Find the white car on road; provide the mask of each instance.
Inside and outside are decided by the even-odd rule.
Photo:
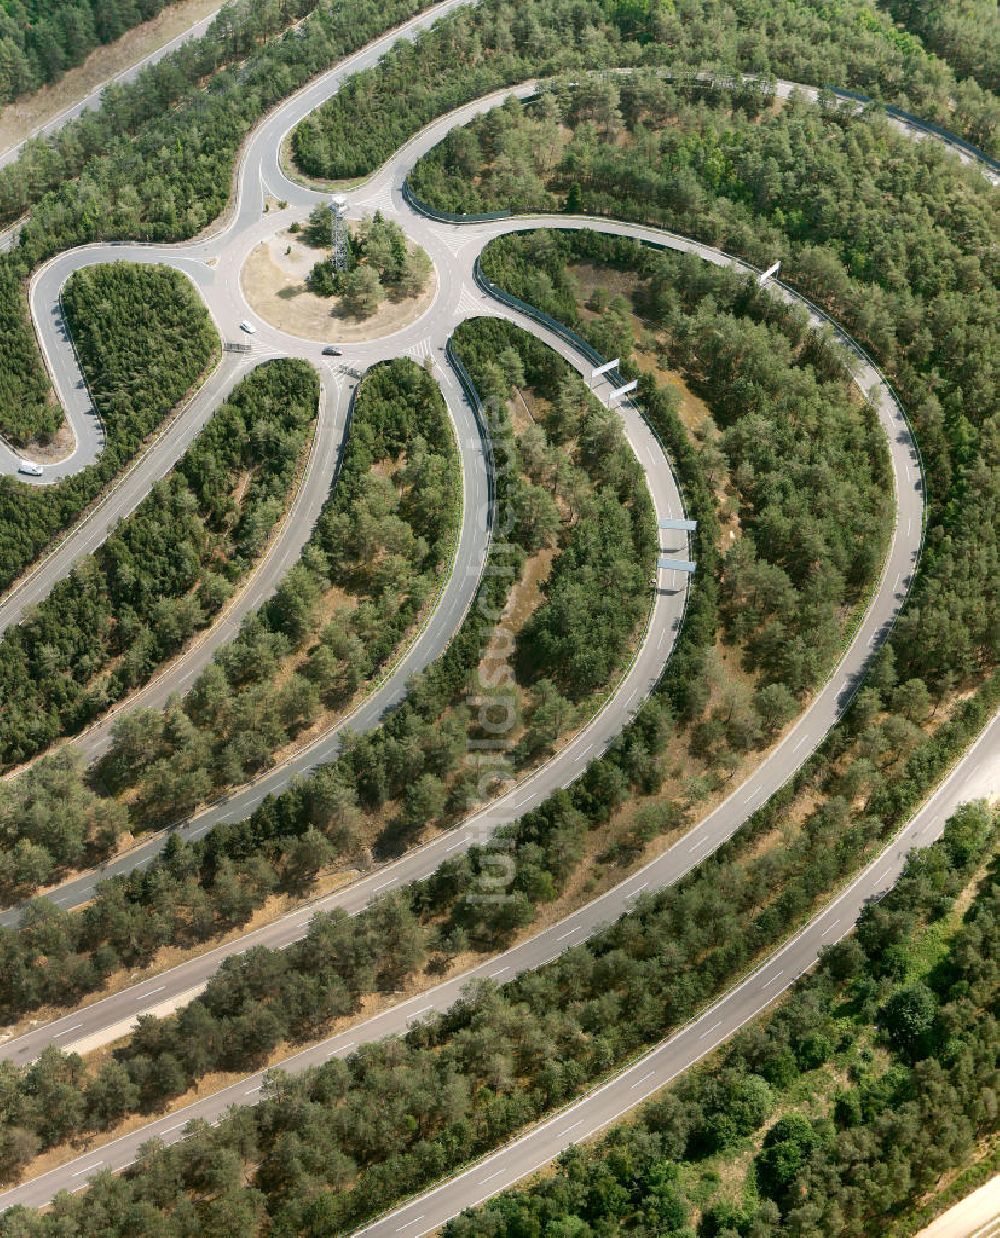
[[[23,459],[18,462],[18,472],[33,477],[41,477],[43,474],[43,466],[35,462]]]
[[[240,329],[247,334],[256,334],[256,328],[252,323],[247,320],[243,320],[240,324]]]

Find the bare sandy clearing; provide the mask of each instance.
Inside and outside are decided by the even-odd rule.
[[[246,262],[241,277],[243,292],[248,303],[261,318],[280,330],[304,339],[332,343],[365,341],[385,337],[416,321],[430,306],[437,292],[438,278],[434,271],[423,292],[415,298],[395,299],[387,296],[372,317],[363,320],[343,315],[338,298],[321,298],[308,291],[305,280],[313,266],[323,258],[323,252],[305,245],[300,236],[284,229],[269,240],[258,245]]]

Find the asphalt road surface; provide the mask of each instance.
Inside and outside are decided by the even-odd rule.
[[[319,902],[145,983],[128,989],[9,1042],[0,1052],[18,1062],[32,1060],[50,1040],[67,1047],[92,1046],[124,1032],[141,1013],[160,1011],[199,990],[224,957],[259,944],[282,946],[302,935],[313,912],[339,907],[357,911],[382,890],[429,875],[446,855],[480,841],[574,779],[614,738],[662,672],[684,598],[670,593],[683,582],[665,581],[643,649],[631,675],[590,730],[528,781],[470,821],[457,836],[444,835]],[[489,299],[471,277],[476,257],[493,235],[540,226],[588,227],[640,238],[721,264],[743,265],[716,249],[655,229],[603,221],[544,217],[459,226],[443,225],[412,212],[403,199],[403,182],[414,161],[453,128],[503,100],[511,92],[503,91],[464,107],[426,128],[351,199],[352,214],[377,208],[394,217],[433,255],[444,291],[421,321],[390,339],[344,348],[356,365],[366,365],[390,351],[438,356],[457,322],[478,314],[498,314],[521,322],[586,373],[590,367],[564,340]],[[719,845],[805,761],[834,722],[901,605],[919,553],[923,500],[915,447],[900,408],[876,371],[859,362],[854,369],[859,386],[876,393],[880,417],[889,439],[897,493],[897,525],[877,595],[842,663],[791,733],[752,778],[691,833],[689,854],[697,860]],[[184,837],[201,837],[218,822],[242,819],[267,796],[336,755],[345,726],[357,731],[373,725],[404,695],[407,675],[443,650],[467,604],[485,549],[485,534],[478,519],[471,530],[482,534],[460,555],[453,583],[466,582],[466,596],[445,600],[405,664],[354,716],[292,761],[180,827]],[[651,485],[659,514],[680,514],[680,501],[661,452],[634,409],[625,408],[626,428]],[[98,881],[149,862],[166,844],[162,833],[104,867],[65,884],[50,895],[61,907],[72,908],[90,900]],[[52,304],[71,269],[108,258],[108,246],[73,251],[52,263],[33,287],[32,305]],[[115,246],[112,252],[150,261],[165,257],[195,270],[177,247]],[[473,498],[466,510],[483,515],[486,484],[482,460],[465,463]],[[232,230],[242,217],[252,237],[274,230],[273,220],[259,214],[254,216],[238,207],[226,235],[226,246],[236,244]],[[302,116],[303,101],[295,100],[290,118],[283,109],[264,127],[277,143]],[[194,673],[183,658],[158,680],[157,691],[166,696]],[[266,173],[280,182],[274,194],[302,194],[307,208],[316,196],[285,180],[276,163]],[[260,333],[275,351],[302,345],[259,320]],[[202,288],[218,319],[225,311],[216,298],[215,267],[205,267],[211,276]],[[686,543],[663,543],[662,550],[686,557]],[[0,915],[0,923],[15,924],[22,911],[16,907]],[[448,404],[471,415],[456,390]],[[438,371],[448,395],[451,373],[443,363]],[[268,150],[255,139],[246,157]],[[243,303],[228,312],[241,316],[250,312]],[[72,349],[63,349],[67,366],[73,364]],[[240,186],[255,183],[243,170]],[[535,84],[527,82],[517,93],[530,93]],[[611,385],[605,381],[597,390],[607,396]],[[777,287],[775,294],[794,299],[789,291]],[[472,430],[460,426],[460,443]],[[671,489],[656,495],[661,481]]]
[[[349,75],[377,58],[368,48],[303,90],[261,125],[248,147],[238,180],[240,193],[229,221],[215,237],[190,246],[99,245],[68,251],[42,268],[31,284],[31,303],[61,396],[78,389],[80,380],[73,349],[58,326],[58,293],[74,270],[108,260],[168,263],[189,274],[201,291],[225,339],[238,337],[238,322],[248,318],[257,328],[253,355],[300,355],[318,365],[323,347],[284,334],[256,316],[243,299],[238,275],[251,251],[280,225],[281,213],[262,211],[267,193],[305,211],[324,197],[285,178],[276,155],[286,134]],[[519,317],[486,296],[472,278],[475,258],[493,236],[537,226],[586,227],[640,237],[670,248],[696,253],[712,262],[751,269],[715,249],[662,231],[606,221],[544,217],[467,226],[441,224],[414,212],[403,199],[403,181],[416,159],[450,130],[511,93],[499,92],[431,125],[349,199],[348,212],[356,217],[376,209],[397,220],[430,253],[439,274],[439,295],[417,322],[381,340],[343,347],[345,364],[358,371],[392,354],[443,359],[444,343],[461,320],[483,314]],[[870,644],[851,668],[851,679],[840,688],[850,690],[867,657],[897,610],[913,570],[920,541],[922,497],[916,450],[899,406],[874,370],[862,363],[856,373],[863,388],[877,386],[883,423],[889,435],[900,498],[899,525],[884,585],[869,614],[876,627],[864,637]],[[335,755],[339,738],[332,734],[314,748],[181,827],[186,837],[199,837],[218,821],[239,819],[298,775]],[[104,868],[63,884],[51,897],[65,908],[88,902],[98,881],[148,862],[166,842],[160,834]],[[37,601],[79,549],[71,538],[56,558],[19,597]],[[400,697],[405,681],[379,693],[350,725],[357,730],[369,725]],[[465,460],[468,511],[481,511],[486,495],[484,465]],[[437,654],[448,641],[443,625],[463,612],[451,599],[439,609],[421,647],[436,643]],[[189,670],[182,657],[159,678],[166,693],[183,682]],[[150,451],[136,473],[167,471],[165,458],[181,452]],[[521,324],[567,352],[564,343],[525,318]],[[209,415],[208,399],[198,399],[184,424]],[[456,417],[472,414],[459,394],[449,402]],[[462,579],[472,547],[460,551],[456,576]],[[1,924],[15,923],[22,912],[16,907],[0,915]],[[460,444],[472,443],[465,427],[459,423]],[[447,365],[437,369],[443,383],[450,381]],[[123,504],[106,503],[114,520]],[[399,32],[376,43],[380,53]],[[611,388],[605,380],[596,390],[606,398]],[[794,300],[794,294],[778,287],[778,294]],[[583,358],[571,353],[576,364],[585,369]],[[417,668],[408,660],[405,674]]]
[[[963,802],[1000,795],[1000,717],[998,713],[979,739],[936,792],[887,847],[835,900],[752,974],[692,1022],[612,1080],[494,1154],[358,1232],[380,1238],[402,1234],[415,1238],[434,1230],[465,1209],[473,1207],[543,1167],[572,1144],[588,1139],[628,1113],[725,1041],[770,1004],[813,965],[823,948],[848,935],[867,902],[880,897],[897,881],[909,851],[938,839],[946,821]]]
[[[635,1107],[700,1059],[764,1009],[813,965],[821,949],[847,935],[867,901],[884,893],[897,879],[910,848],[927,845],[939,837],[945,821],[961,803],[1000,794],[1000,713],[930,799],[871,864],[802,931],[702,1015],[608,1083],[510,1145],[361,1232],[383,1235],[429,1233],[466,1208],[474,1206],[543,1166],[571,1144],[586,1139]],[[523,971],[539,968],[626,910],[637,893],[657,887],[649,865],[643,883],[628,888],[629,883],[509,951],[468,972],[318,1044],[281,1064],[283,1070],[294,1074],[350,1052],[360,1044],[401,1032],[425,1015],[449,1009],[469,981],[488,978],[504,984]],[[19,1204],[36,1208],[50,1202],[59,1190],[76,1190],[101,1172],[119,1171],[133,1162],[143,1144],[153,1137],[168,1145],[183,1138],[188,1121],[216,1122],[232,1107],[257,1103],[266,1072],[257,1072],[220,1091],[0,1195],[0,1210]]]
[[[1000,1233],[1000,1174],[945,1212],[917,1234],[916,1238],[991,1238]]]
[[[309,208],[324,197],[285,178],[277,159],[282,137],[353,73],[374,63],[395,40],[412,35],[466,0],[447,0],[321,76],[259,125],[241,161],[235,206],[214,235],[192,246],[101,245],[67,252],[35,274],[30,300],[58,392],[80,425],[87,425],[78,369],[58,316],[58,293],[73,269],[114,260],[164,262],[185,271],[200,289],[224,338],[237,338],[238,322],[247,317],[258,327],[251,360],[226,361],[206,387],[98,511],[0,610],[0,624],[15,622],[26,604],[41,597],[170,468],[228,390],[252,365],[270,356],[302,356],[320,367],[322,346],[289,337],[258,318],[243,300],[238,273],[255,246],[288,221],[283,212],[263,211],[267,197],[288,200],[292,212]],[[357,373],[387,356],[431,357],[459,432],[466,489],[466,516],[454,574],[429,625],[391,680],[348,723],[354,730],[372,725],[404,694],[407,676],[443,651],[471,600],[488,543],[488,486],[481,433],[443,357],[444,344],[458,323],[477,314],[509,317],[545,340],[586,373],[589,366],[560,339],[488,298],[472,278],[475,258],[489,239],[505,232],[541,226],[590,227],[697,254],[717,264],[744,265],[706,246],[665,232],[602,220],[534,218],[464,226],[445,225],[412,212],[402,198],[403,179],[417,157],[453,127],[513,92],[504,90],[430,126],[348,199],[350,216],[381,208],[430,253],[439,274],[439,292],[433,304],[416,323],[377,342],[344,346],[344,363]],[[874,388],[880,417],[889,439],[898,500],[896,529],[877,593],[844,659],[793,729],[751,778],[664,856],[559,927],[563,937],[532,939],[556,953],[621,912],[636,895],[673,882],[723,841],[801,765],[833,724],[902,603],[920,549],[923,497],[916,452],[901,410],[875,370],[857,360],[854,373],[863,389]],[[612,700],[586,730],[532,777],[458,828],[331,896],[233,944],[233,950],[256,944],[282,945],[300,935],[317,907],[358,909],[381,891],[427,875],[445,856],[482,840],[577,775],[618,734],[662,672],[683,607],[682,583],[660,573],[652,617],[639,656]],[[31,1059],[47,1043],[69,1045],[119,1026],[139,1009],[155,1008],[173,984],[176,996],[198,989],[225,954],[216,950],[128,993],[92,1005],[7,1045],[4,1053],[18,1062]],[[219,820],[241,819],[264,797],[333,755],[340,738],[332,734],[299,758],[181,827],[188,838],[202,836]],[[65,1168],[0,1197],[0,1205],[44,1202],[62,1183],[80,1186],[101,1169],[129,1164],[128,1140],[172,1133],[155,1123],[93,1155],[93,1164]],[[680,498],[660,448],[634,408],[621,410],[628,438],[645,470],[659,518],[680,514]],[[97,879],[147,863],[164,844],[159,836],[105,869],[67,884],[53,895],[64,907],[77,906],[91,897]],[[202,1103],[218,1113],[241,1096],[247,1104],[255,1094],[252,1079]],[[160,683],[179,687],[191,668],[182,657]],[[79,467],[89,447],[79,429],[77,458],[66,468]],[[418,1012],[401,1005],[382,1018],[412,1019]],[[687,555],[681,539],[663,544],[664,552]],[[488,974],[500,976],[515,965],[493,960]],[[179,1133],[189,1113],[164,1121]],[[774,996],[747,982],[755,998]],[[790,290],[775,286],[776,295],[794,299]],[[327,1044],[309,1054],[337,1052]],[[285,567],[295,558],[286,545]],[[597,392],[608,398],[607,382]]]

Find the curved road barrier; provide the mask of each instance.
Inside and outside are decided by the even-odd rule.
[[[322,346],[297,339],[264,322],[245,302],[239,276],[248,255],[281,225],[282,213],[263,211],[269,197],[300,213],[326,198],[286,177],[279,164],[282,138],[351,74],[374,63],[389,46],[470,0],[447,0],[321,76],[265,119],[244,148],[232,216],[214,235],[186,246],[101,245],[66,252],[40,270],[32,283],[31,304],[61,398],[81,380],[70,342],[58,331],[58,293],[74,269],[114,260],[166,263],[184,271],[197,283],[225,338],[236,338],[241,320],[255,326],[253,360],[228,358],[163,444],[150,451],[94,526],[67,540],[67,548],[48,573],[48,586],[100,537],[180,454],[226,390],[253,364],[267,356],[300,356],[320,366]],[[813,962],[820,946],[847,931],[864,900],[888,886],[912,843],[930,841],[951,809],[996,762],[1000,728],[996,719],[943,785],[887,849],[826,911],[714,1008],[643,1060],[648,1076],[632,1087],[630,1071],[542,1126],[493,1157],[499,1169],[476,1167],[409,1206],[369,1229],[423,1233],[541,1164],[571,1142],[616,1118],[750,1018]],[[874,400],[889,442],[897,499],[896,525],[876,592],[844,657],[797,723],[753,775],[676,845],[606,895],[510,952],[516,961],[491,960],[481,967],[489,977],[539,966],[564,948],[554,930],[584,936],[625,909],[637,894],[673,883],[725,840],[803,764],[835,723],[902,606],[919,557],[923,525],[923,484],[917,448],[898,399],[870,361],[840,329],[837,336],[852,350],[854,379]],[[481,99],[429,126],[347,201],[352,218],[377,209],[402,222],[409,236],[428,251],[439,275],[438,296],[417,321],[379,341],[343,346],[344,362],[356,372],[391,356],[443,358],[454,326],[475,316],[503,316],[530,331],[587,374],[591,361],[561,332],[494,298],[475,278],[477,258],[488,241],[506,233],[545,227],[592,229],[698,255],[706,261],[756,274],[752,267],[709,246],[657,229],[606,220],[544,216],[447,223],[412,209],[405,197],[406,170],[451,129],[531,84]],[[469,847],[570,782],[613,740],[660,677],[683,613],[684,591],[660,589],[640,652],[611,701],[558,756],[463,825],[348,887],[234,943],[166,973],[178,996],[200,987],[225,955],[259,944],[279,946],[301,936],[315,910],[337,906],[356,911],[382,890],[425,876],[458,847]],[[483,565],[490,521],[472,518],[489,509],[489,482],[481,425],[447,362],[436,370],[456,422],[466,481],[466,513],[453,576],[427,629],[377,696],[350,720],[351,730],[370,726],[405,693],[407,677],[442,651],[464,615]],[[124,1168],[145,1139],[181,1139],[184,1124],[195,1116],[213,1120],[233,1104],[253,1103],[255,1076],[0,1196],[0,1206],[45,1204],[62,1185],[82,1186],[97,1170]],[[261,800],[337,752],[335,735],[179,828],[187,838],[203,837],[216,822],[243,819]],[[369,1037],[400,1030],[426,1009],[445,1009],[476,970],[342,1034],[288,1061],[284,1069],[302,1069]],[[136,993],[129,991],[77,1011],[5,1046],[3,1055],[24,1062],[52,1041],[70,1048],[66,1024],[84,1025],[81,1037],[121,1026],[125,1000],[136,1013]],[[619,409],[631,445],[644,468],[658,520],[684,514],[669,463],[637,408]],[[165,844],[159,835],[103,869],[66,884],[52,898],[68,908],[88,901],[98,880],[149,862]],[[814,327],[828,324],[791,289],[775,283],[772,294],[804,304]],[[596,393],[607,401],[613,384],[606,379]],[[139,992],[139,1009],[149,1009],[150,992]],[[0,622],[16,622],[0,609]]]
[[[283,946],[303,935],[314,912],[338,907],[357,912],[382,891],[428,876],[448,854],[479,842],[579,776],[619,732],[660,676],[683,612],[683,597],[670,608],[661,592],[637,665],[590,729],[513,790],[467,821],[460,832],[438,837],[337,892],[157,977],[92,1004],[6,1044],[0,1054],[20,1063],[31,1060],[56,1036],[63,1047],[90,1046],[125,1033],[139,1014],[162,1010],[197,993],[224,958],[256,945]],[[792,730],[751,777],[648,872],[640,872],[621,887],[624,898],[637,886],[670,884],[734,833],[750,813],[783,785],[811,755],[848,703],[874,653],[900,610],[920,552],[923,523],[923,487],[916,444],[895,394],[849,337],[840,334],[854,355],[856,381],[864,393],[875,390],[880,419],[889,442],[897,495],[897,522],[875,596],[844,658]],[[540,227],[590,228],[700,255],[705,260],[757,274],[754,268],[720,251],[657,229],[603,220],[533,217],[452,225],[431,218],[428,208],[414,215],[406,203],[405,177],[413,163],[451,129],[508,97],[505,90],[462,108],[428,127],[359,192],[358,214],[376,207],[397,218],[433,256],[449,295],[391,345],[397,350],[412,336],[428,329],[428,315],[452,327],[469,316],[498,315],[511,319],[549,344],[581,372],[588,375],[594,352],[581,352],[571,336],[494,299],[475,279],[480,250],[497,235]],[[180,827],[183,837],[203,837],[217,822],[241,820],[267,795],[278,793],[291,779],[336,756],[343,728],[339,728],[292,760]],[[98,881],[149,862],[166,843],[161,833],[94,873],[83,875],[52,893],[61,907],[76,907],[90,898]],[[630,404],[621,410],[629,437],[652,485],[660,474],[669,475],[662,451],[638,410]],[[402,674],[345,724],[355,731],[374,724],[392,701],[403,698],[406,677]],[[684,515],[675,486],[671,495],[654,496],[658,517]],[[791,290],[775,285],[773,294],[804,303],[816,328],[827,322]],[[0,923],[15,924],[20,912],[17,908],[0,915]],[[309,191],[293,186],[308,206],[317,200]],[[616,379],[612,374],[598,390],[607,397]],[[686,540],[669,548],[686,554]],[[532,94],[534,82],[517,89]]]
[[[590,1138],[631,1111],[700,1060],[764,1010],[813,965],[822,950],[848,934],[867,902],[885,895],[901,874],[908,852],[915,846],[926,846],[941,836],[945,822],[963,802],[1000,794],[1000,717],[998,713],[945,781],[880,854],[804,928],[748,977],[686,1026],[602,1086],[513,1142],[427,1193],[356,1232],[377,1238],[404,1233],[413,1238],[433,1231],[465,1209],[476,1206],[544,1166],[571,1145]]]

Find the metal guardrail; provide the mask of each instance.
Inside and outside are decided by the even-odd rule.
[[[501,288],[486,276],[481,263],[481,258],[477,257],[474,269],[474,277],[478,286],[491,297],[513,309],[530,317],[558,335],[586,357],[597,369],[606,364],[607,359],[574,330],[545,312]],[[617,386],[624,385],[624,377],[617,368],[609,373],[608,378]]]
[[[402,192],[405,201],[417,213],[438,222],[462,224],[493,222],[512,218],[513,212],[509,210],[488,213],[466,214],[447,212],[431,207],[416,196],[410,186],[408,178],[403,181]]]
[[[482,428],[486,427],[486,437],[492,483],[495,473],[492,438],[488,430],[483,402],[473,381],[453,344],[450,337],[446,345],[446,355],[468,397]],[[615,697],[633,669],[646,642],[649,638],[655,608],[651,604],[642,638],[628,662],[623,668],[616,684],[610,686],[608,697],[594,711],[572,739],[578,740],[594,724]],[[637,411],[647,425],[667,457],[666,449],[655,429],[633,402],[629,400],[624,403]],[[530,781],[560,757],[558,752],[533,770],[526,781]],[[691,590],[685,587],[683,606],[677,629],[678,635],[686,616]],[[646,701],[657,685],[653,685],[640,699],[639,706]],[[684,511],[683,491],[678,481],[678,491]],[[594,760],[601,759],[610,747],[610,743]],[[638,711],[638,706],[627,723],[633,721]],[[578,775],[572,782],[576,782],[584,775]],[[585,345],[591,354],[595,351]],[[661,675],[656,684],[663,680]],[[567,333],[569,328],[561,328]]]
[[[545,312],[501,288],[486,276],[481,264],[481,258],[477,257],[474,269],[474,278],[482,290],[503,304],[524,314],[552,331],[582,354],[598,368],[606,364],[608,360],[585,339],[574,330]],[[641,416],[660,447],[666,459],[670,460],[670,454],[654,425],[650,422],[638,401],[630,399],[622,404],[631,408]],[[608,372],[609,381],[618,386],[624,385],[624,377],[618,368]],[[687,514],[682,488],[678,484],[683,516],[686,520]]]
[[[916,453],[925,500],[922,506],[921,535],[911,579],[915,580],[924,551],[927,523],[927,488],[926,473],[918,441],[904,404],[880,367],[861,345],[823,309],[801,293],[782,281],[775,279],[774,283],[828,325],[842,343],[873,369],[902,415]],[[495,285],[483,272],[480,258],[476,260],[474,276],[482,290],[502,303],[525,314],[550,329],[599,365],[605,363],[600,354],[574,331],[549,315]],[[759,277],[763,271],[744,259],[725,253],[734,268]],[[838,710],[838,717],[842,716],[864,681],[866,675],[860,674]],[[629,406],[639,412],[669,460],[669,455],[656,430],[637,403],[628,400]],[[661,248],[653,239],[643,238],[639,242],[652,248]],[[895,611],[885,637],[895,628],[899,611]],[[683,621],[686,616],[689,594],[685,593]],[[551,226],[558,228],[559,216],[554,216]],[[683,493],[679,488],[683,510]]]
[[[937,124],[922,118],[894,105],[883,103],[864,93],[846,88],[830,87],[824,87],[837,97],[883,108],[886,114],[917,129],[928,133],[964,151],[996,172],[1000,173],[1000,162],[972,143]]]
[[[866,350],[828,313],[798,290],[778,278],[773,282],[828,325],[842,343],[857,355],[859,359],[872,368],[889,393],[903,417],[914,445],[925,496],[920,543],[917,562],[922,558],[926,533],[928,498],[927,475],[918,439],[903,402],[882,369]],[[527,315],[556,333],[599,366],[606,361],[591,345],[574,331],[549,315],[501,288],[491,281],[482,269],[481,258],[477,258],[474,270],[474,278],[482,290],[505,305]],[[763,271],[746,260],[719,250],[736,267],[759,277]],[[642,238],[639,242],[652,248],[662,248],[653,240]],[[616,370],[610,377],[620,382],[622,375]],[[557,215],[550,226],[559,228]]]
[[[471,406],[478,426],[486,457],[487,471],[487,498],[489,510],[491,531],[495,524],[496,484],[496,472],[493,440],[491,430],[487,420],[485,407],[475,385],[453,343],[453,336],[446,341],[446,358],[452,367]]]
[[[524,314],[550,330],[583,355],[597,368],[606,364],[608,360],[585,339],[574,330],[540,309],[503,290],[486,276],[481,264],[481,258],[477,256],[474,268],[474,278],[481,289],[501,303]],[[626,399],[620,407],[628,407],[640,417],[656,441],[675,478],[683,518],[687,519],[689,515],[678,471],[671,461],[671,454],[656,428],[639,402],[633,399]],[[677,630],[679,636],[686,618],[692,590],[686,588],[684,592],[684,602]],[[623,385],[623,377],[619,369],[608,372],[609,381],[618,386]]]

